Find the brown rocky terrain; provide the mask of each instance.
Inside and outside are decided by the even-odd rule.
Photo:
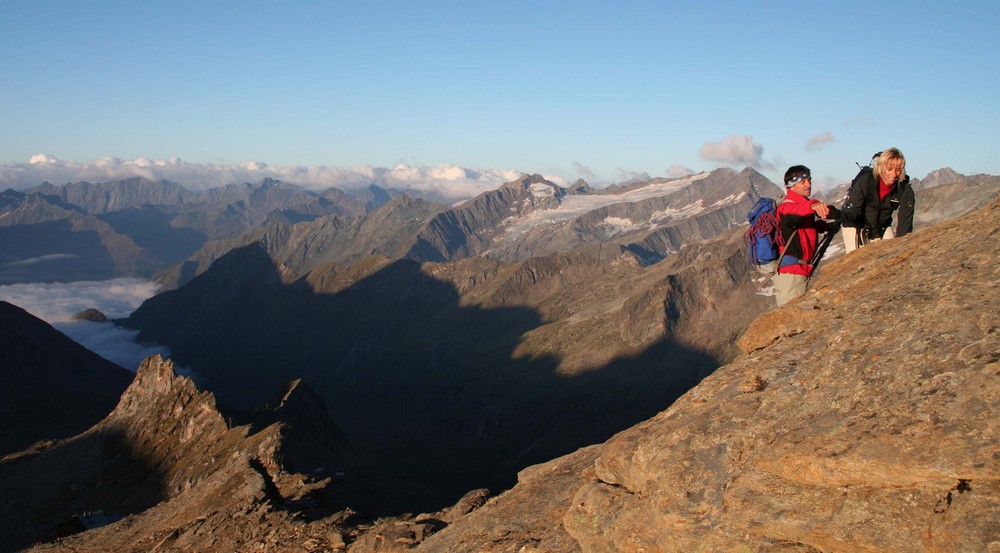
[[[100,510],[107,525],[33,547],[31,551],[345,551],[354,553],[396,551],[567,552],[571,551],[940,552],[994,552],[1000,550],[1000,330],[997,253],[1000,201],[963,219],[924,229],[904,238],[876,243],[827,264],[807,295],[759,317],[738,341],[743,352],[661,413],[601,443],[520,471],[517,486],[491,499],[477,490],[448,510],[367,520],[342,504],[322,500],[332,478],[300,471],[309,464],[284,453],[293,443],[324,432],[311,431],[292,439],[282,422],[229,427],[210,394],[197,391],[188,379],[174,376],[169,363],[150,358],[112,415],[82,436],[0,464],[0,496],[6,498],[0,518],[6,551],[81,528]],[[957,261],[947,265],[935,254],[946,246]],[[312,413],[310,393],[291,403]],[[327,448],[349,460],[349,447],[336,443]]]
[[[821,552],[1000,551],[1000,312],[998,308],[1000,201],[957,221],[940,224],[900,239],[877,243],[828,264],[806,295],[757,319],[739,341],[746,353],[716,371],[663,412],[603,443],[522,472],[519,484],[475,513],[429,538],[418,551],[730,551]],[[552,479],[563,479],[557,491],[542,491]]]
[[[323,403],[299,382],[293,383],[271,411],[256,413],[249,424],[236,423],[217,409],[213,395],[198,391],[190,379],[175,375],[172,363],[156,356],[145,360],[114,412],[83,435],[0,461],[0,551],[14,551],[30,545],[64,538],[37,551],[340,551],[371,523],[359,512],[382,509],[406,492],[404,483],[366,470],[345,442],[330,438],[338,434],[326,417]]]

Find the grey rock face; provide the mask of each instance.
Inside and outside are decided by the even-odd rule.
[[[763,176],[749,169],[739,173],[726,168],[678,179],[655,179],[596,192],[582,188],[572,189],[570,193],[537,175],[504,185],[497,191],[485,194],[437,216],[418,237],[408,257],[422,261],[455,260],[477,255],[508,262],[573,250],[588,243],[623,246],[637,253],[644,262],[651,263],[677,252],[685,245],[712,238],[745,223],[746,213],[760,195],[778,196],[781,192]]]

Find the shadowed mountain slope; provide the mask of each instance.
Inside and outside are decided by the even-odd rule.
[[[0,301],[0,420],[4,421],[0,435],[0,455],[18,451],[38,441],[73,436],[92,426],[110,412],[133,377],[132,373],[79,345],[46,323],[13,304]]]
[[[156,261],[150,253],[100,219],[54,197],[37,194],[25,194],[9,190],[0,195],[0,284],[37,281],[101,280],[124,274],[150,274],[156,266]]]
[[[602,246],[510,264],[479,258],[440,264],[370,257],[348,267],[329,263],[298,279],[255,246],[232,251],[187,285],[148,300],[126,322],[145,339],[168,345],[178,363],[195,370],[200,384],[217,394],[222,403],[245,407],[262,401],[281,382],[302,377],[326,401],[335,419],[361,451],[389,471],[439,487],[442,499],[452,501],[471,488],[510,486],[518,469],[599,441],[659,411],[735,352],[733,343],[746,324],[774,300],[761,294],[748,272],[740,232],[732,232],[724,239],[692,247],[657,266],[645,267],[628,250]]]

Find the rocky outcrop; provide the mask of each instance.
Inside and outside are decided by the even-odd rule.
[[[578,469],[581,452],[531,469],[543,473],[571,472],[579,475],[564,484],[575,490],[572,498],[551,492],[552,502],[527,512],[517,511],[525,492],[538,484],[527,478],[483,508],[514,517],[501,525],[522,542],[551,530],[552,517],[561,513],[562,526],[574,540],[562,549],[541,547],[523,550],[644,551],[904,552],[919,551],[992,551],[1000,549],[1000,371],[1000,318],[996,248],[1000,227],[1000,201],[955,222],[940,224],[900,239],[876,243],[826,265],[808,294],[757,319],[738,342],[746,353],[708,377],[663,412],[597,447],[592,475]],[[501,533],[477,517],[469,517],[433,536],[434,551],[461,550],[475,534],[483,540],[467,550],[514,551],[498,544]],[[939,251],[955,261],[942,264]]]
[[[380,489],[395,483],[392,478],[368,472],[349,452],[350,447],[331,438],[339,434],[327,417],[324,404],[301,382],[292,383],[273,409],[250,415],[251,424],[239,424],[247,415],[222,415],[212,395],[198,390],[190,379],[175,374],[172,363],[157,356],[146,359],[114,412],[87,432],[39,452],[27,453],[0,463],[0,525],[0,552],[14,551],[31,544],[62,538],[35,551],[201,551],[266,550],[341,551],[365,529],[358,504],[372,506],[379,501]],[[318,427],[327,430],[317,439],[310,436]]]
[[[0,480],[4,497],[17,498],[3,504],[2,518],[5,552],[86,529],[80,522],[86,514],[100,512],[106,522],[154,509],[162,514],[154,530],[147,525],[128,525],[132,539],[139,539],[139,533],[151,548],[158,530],[168,536],[178,528],[194,526],[196,519],[225,508],[248,508],[266,498],[265,478],[250,466],[251,455],[234,447],[245,437],[245,428],[230,432],[210,394],[198,392],[190,380],[173,375],[172,365],[156,357],[145,361],[114,412],[88,432],[38,453],[0,464]],[[85,534],[96,543],[130,543],[119,538],[112,540],[100,529]],[[142,540],[129,546],[109,550],[131,550],[142,544]],[[260,440],[263,450],[274,441]]]
[[[76,313],[73,317],[76,320],[80,320],[94,322],[105,322],[108,320],[105,314],[99,310],[94,308],[88,308],[80,312]]]

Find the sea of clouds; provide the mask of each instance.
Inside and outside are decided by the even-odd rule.
[[[65,283],[39,283],[17,284],[0,286],[0,300],[14,304],[45,321],[70,338],[107,359],[134,372],[144,358],[157,353],[169,358],[168,348],[151,344],[140,344],[135,341],[138,332],[124,329],[111,322],[96,322],[76,320],[75,315],[89,308],[98,309],[110,319],[125,318],[145,300],[157,293],[157,285],[149,281],[133,278],[121,278],[108,281],[85,281]]]
[[[74,182],[103,182],[136,177],[174,182],[190,190],[203,190],[234,184],[255,183],[267,178],[278,180],[317,191],[333,187],[348,190],[366,187],[373,184],[386,188],[417,191],[426,196],[439,198],[445,201],[460,201],[497,188],[502,184],[520,178],[526,171],[507,169],[479,169],[444,163],[436,166],[399,164],[393,167],[362,165],[347,167],[316,165],[272,165],[259,161],[225,164],[189,162],[177,157],[165,159],[105,157],[87,162],[63,160],[49,154],[42,153],[33,156],[26,162],[0,162],[0,189],[12,188],[18,190],[34,187],[44,182],[59,185]],[[775,171],[782,161],[765,159],[763,146],[747,135],[732,135],[716,142],[705,142],[697,153],[702,160],[721,166],[750,167],[765,171]],[[607,185],[587,165],[574,161],[572,167],[575,173],[597,187]],[[817,151],[837,140],[829,131],[812,137],[805,145],[806,151]],[[664,175],[672,179],[697,172],[685,166],[676,164],[664,168]],[[641,176],[650,177],[644,173],[619,168],[618,183]],[[568,186],[569,182],[563,175],[545,174],[545,178],[561,186]]]
[[[107,157],[89,162],[64,161],[48,154],[37,154],[27,162],[0,163],[0,187],[21,190],[47,182],[57,185],[80,181],[99,182],[138,177],[156,181],[164,180],[174,182],[190,190],[200,190],[248,182],[253,183],[269,178],[297,185],[310,190],[322,190],[334,187],[347,190],[365,187],[373,184],[387,188],[418,191],[448,200],[466,199],[496,188],[501,184],[520,178],[521,171],[498,169],[475,169],[449,164],[434,166],[413,166],[401,164],[391,168],[362,165],[348,168],[312,165],[273,166],[258,161],[230,164],[190,163],[175,157],[165,160],[142,158],[127,160],[114,157]],[[564,179],[552,177],[556,182]]]

